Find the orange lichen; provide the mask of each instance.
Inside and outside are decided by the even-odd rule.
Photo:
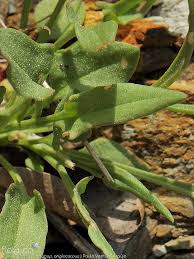
[[[144,19],[140,19],[132,22],[127,25],[119,25],[119,28],[117,36],[117,40],[121,41],[138,46],[140,48],[146,45],[151,45],[151,43],[153,47],[159,45],[161,46],[161,35],[165,40],[164,44],[170,45],[170,44],[174,42],[174,37],[168,33],[168,29],[166,24],[164,23],[158,23],[154,21],[155,20],[150,18],[146,18]]]

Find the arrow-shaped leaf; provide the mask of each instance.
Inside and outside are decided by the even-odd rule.
[[[72,47],[66,50],[62,50],[57,52],[55,56],[54,63],[51,70],[49,78],[50,79],[50,83],[53,88],[64,88],[69,85],[72,89],[77,89],[80,91],[84,91],[91,88],[99,86],[108,86],[112,84],[127,82],[133,74],[136,68],[137,64],[139,60],[139,49],[135,47],[128,44],[118,42],[114,42],[106,48],[91,54],[83,50],[79,43],[77,43]]]
[[[180,92],[139,85],[131,84],[120,84],[108,88],[104,87],[98,87],[86,92],[79,94],[71,96],[70,99],[78,113],[77,119],[72,123],[72,126],[69,131],[69,139],[74,139],[93,127],[106,125],[119,124],[125,122],[125,121],[143,117],[158,111],[182,100],[187,96]]]
[[[26,97],[35,99],[40,100],[47,98],[53,94],[53,90],[45,88],[41,85],[46,78],[50,69],[54,54],[54,47],[50,44],[39,44],[30,39],[28,36],[21,32],[17,31],[13,29],[0,29],[0,51],[3,56],[7,59],[9,63],[8,74],[8,78],[15,89],[19,95]]]
[[[95,25],[97,26],[87,28],[77,23],[75,27],[75,32],[80,44],[83,49],[89,52],[93,52],[98,51],[104,48],[106,48],[115,41],[115,39],[118,27],[117,23],[113,21],[110,21],[102,23]]]

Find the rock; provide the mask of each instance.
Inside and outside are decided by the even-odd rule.
[[[171,254],[166,255],[163,259],[194,259],[194,254],[192,253],[186,253],[188,254],[183,254],[179,255]]]
[[[169,30],[170,32],[175,34],[179,34],[183,37],[185,37],[187,33],[188,29],[188,13],[189,15],[188,1],[184,0],[163,0],[161,5],[154,9],[151,13],[151,15],[155,16],[159,16],[163,17],[165,22],[169,25]]]
[[[168,241],[163,245],[157,245],[159,244],[154,245],[152,250],[154,255],[157,257],[163,257],[161,256],[167,255],[164,258],[172,259],[176,258],[185,259],[190,259],[194,257],[190,257],[187,255],[185,255],[181,257],[177,257],[174,255],[169,254],[168,256],[167,253],[182,250],[190,250],[194,249],[194,236],[187,236],[185,237],[180,237],[176,239]]]
[[[165,255],[166,253],[167,255],[167,251],[164,245],[154,245],[153,249],[152,250],[155,256],[157,257],[161,257]]]
[[[162,188],[159,188],[155,190],[155,194],[159,197],[160,200],[170,211],[183,217],[192,218],[194,218],[194,204],[192,199],[170,191],[166,191]]]
[[[194,249],[194,236],[189,236],[185,237],[180,237],[174,240],[171,240],[164,245],[168,251],[186,250],[190,250]]]
[[[144,207],[140,200],[130,193],[125,193],[118,191],[114,191],[107,188],[98,180],[94,180],[88,187],[86,192],[83,196],[84,201],[93,213],[93,217],[98,225],[103,231],[104,234],[109,241],[113,247],[117,254],[126,254],[124,251],[130,242],[136,232],[143,223],[144,213]],[[138,239],[135,240],[138,242]]]
[[[178,80],[180,81],[177,81],[170,86],[169,89],[173,90],[182,91],[188,94],[193,95],[194,95],[194,81]],[[192,64],[190,65],[193,70],[194,68],[194,64]],[[193,76],[194,78],[194,74],[193,72]]]
[[[176,56],[176,54],[172,48],[170,47],[162,47],[154,48],[150,47],[142,50],[141,53],[140,61],[137,69],[137,73],[146,74],[165,68],[167,68],[173,61]]]
[[[135,45],[138,47],[148,48],[150,47],[155,48],[160,47],[166,47],[170,46],[177,41],[177,37],[169,33],[167,24],[161,21],[161,19],[157,18],[146,18],[142,19],[136,20],[126,25],[119,25],[119,27],[117,35],[117,40],[125,42],[131,44]]]
[[[169,237],[167,236],[171,235],[171,231],[173,228],[173,226],[165,224],[159,224],[156,228],[156,237],[160,238]]]

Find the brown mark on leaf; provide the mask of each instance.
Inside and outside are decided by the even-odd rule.
[[[123,69],[126,69],[128,65],[128,60],[124,57],[122,57],[121,61],[121,65]]]
[[[113,41],[110,41],[97,47],[96,51],[97,50],[98,51],[106,48],[116,40],[111,40]]]
[[[106,90],[106,91],[111,89],[112,87],[112,85],[108,85],[110,86],[106,86],[105,85],[104,90]]]
[[[69,138],[70,134],[68,131],[64,131],[66,132],[63,132],[62,137],[66,139]]]

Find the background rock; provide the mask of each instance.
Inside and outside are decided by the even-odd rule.
[[[169,31],[176,34],[181,34],[182,37],[185,37],[187,33],[188,29],[188,24],[187,20],[189,12],[188,4],[188,0],[163,0],[161,5],[160,5],[151,12],[151,15],[155,16],[159,16],[163,17],[165,22],[169,25]]]

